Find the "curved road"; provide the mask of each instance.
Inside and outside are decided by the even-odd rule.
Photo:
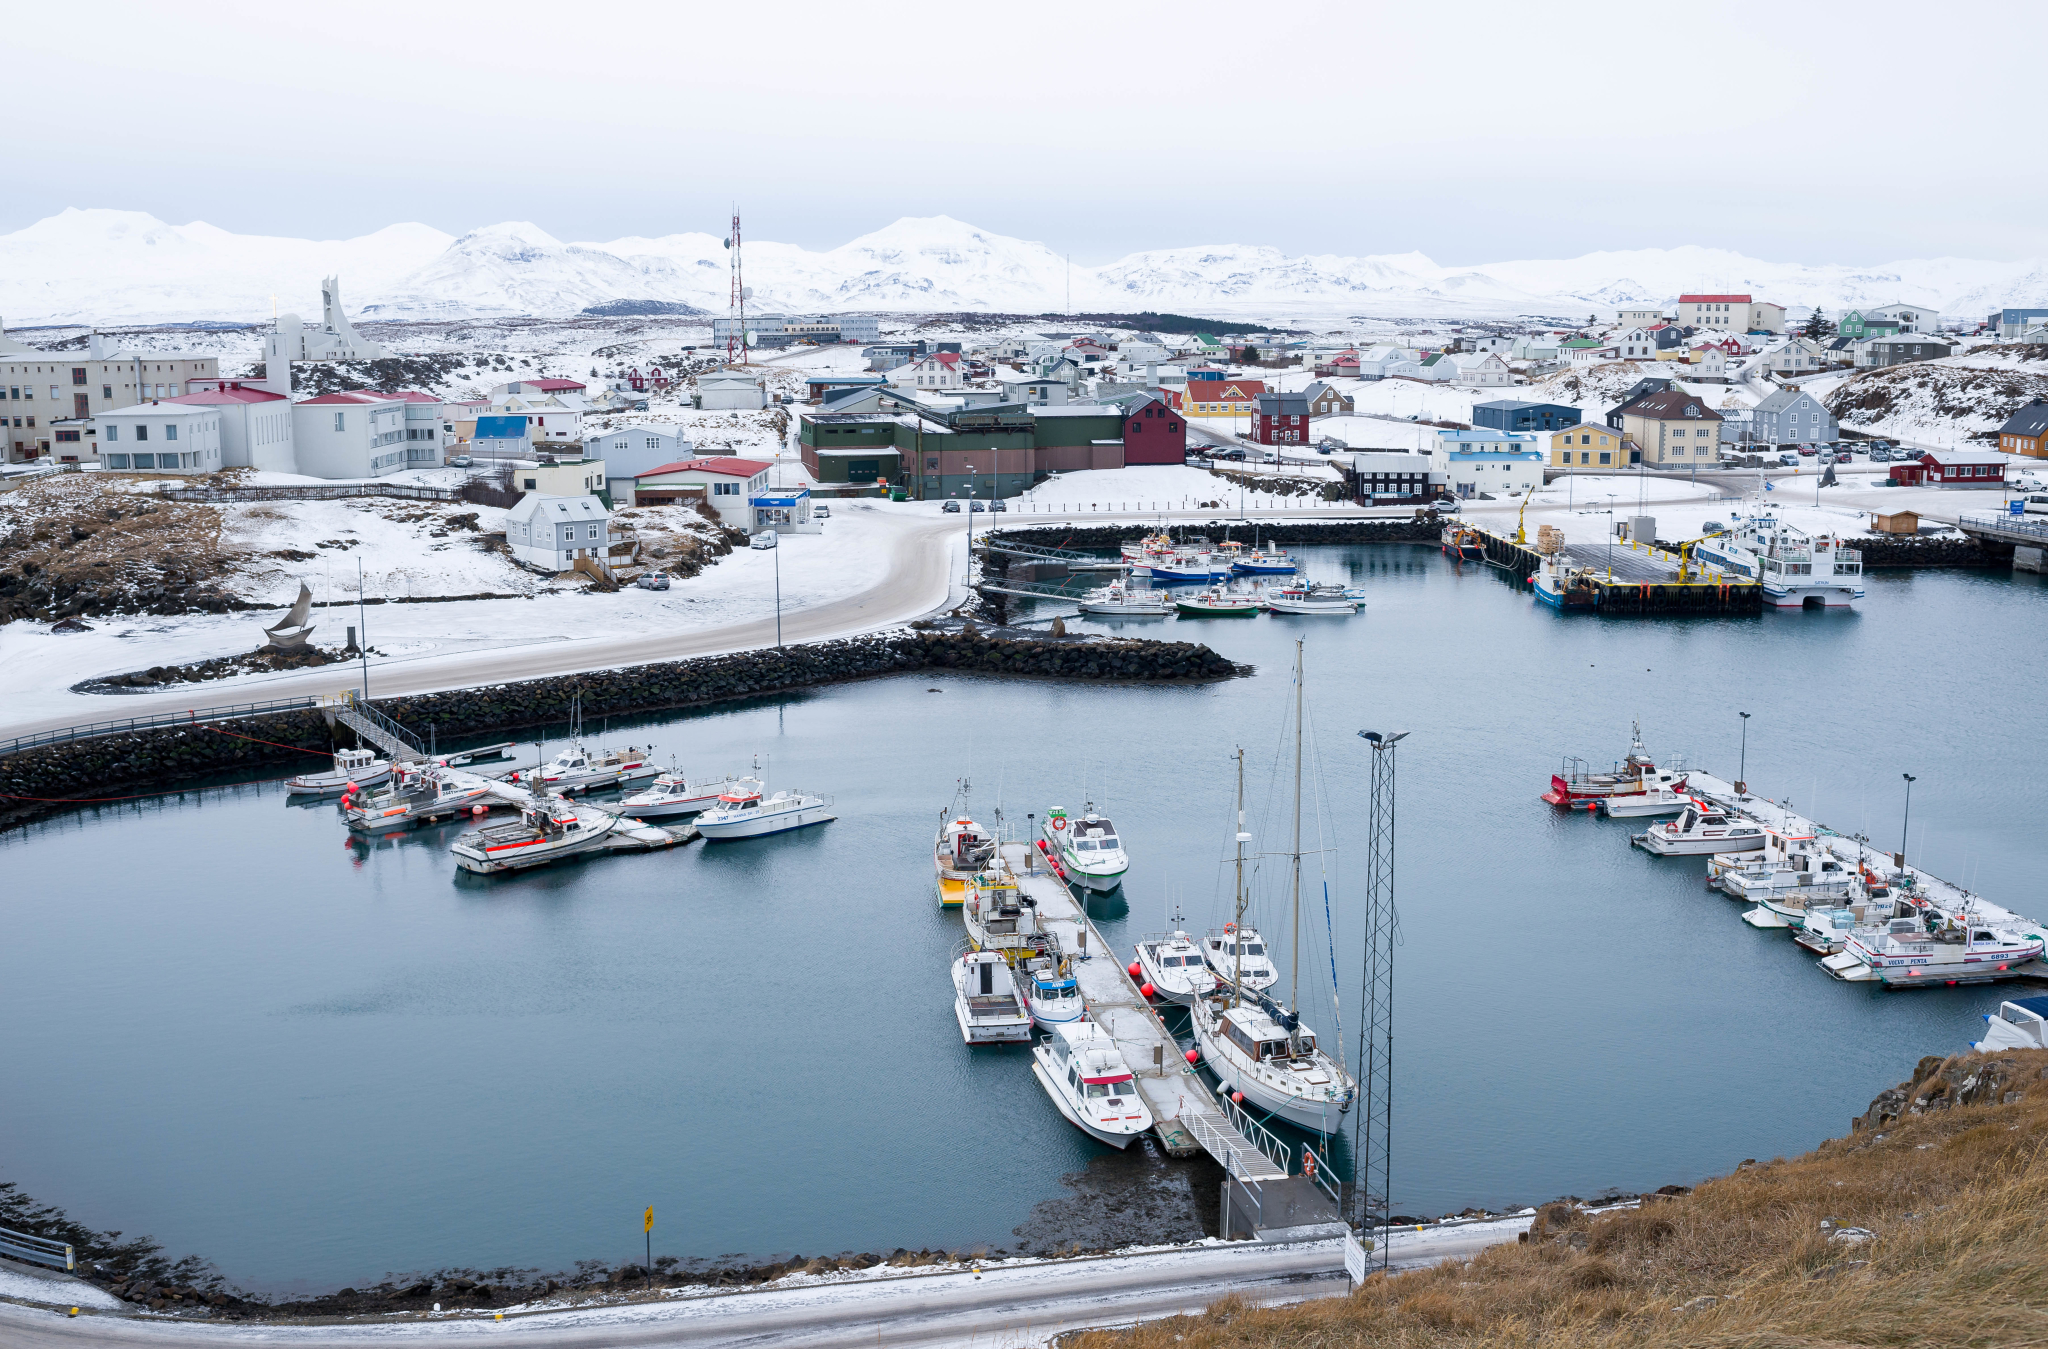
[[[88,1346],[223,1345],[262,1343],[301,1349],[359,1349],[371,1343],[444,1343],[449,1335],[502,1337],[524,1349],[595,1349],[599,1346],[694,1346],[705,1349],[773,1344],[825,1349],[972,1344],[982,1349],[1041,1344],[1062,1331],[1193,1313],[1232,1293],[1267,1305],[1343,1294],[1347,1289],[1337,1241],[1285,1245],[1236,1244],[1017,1267],[988,1266],[981,1275],[952,1273],[867,1280],[797,1289],[764,1289],[596,1309],[426,1321],[386,1320],[354,1325],[212,1324],[124,1312],[72,1317],[20,1303],[0,1304],[0,1343],[21,1349],[84,1349]],[[1486,1246],[1516,1239],[1527,1218],[1396,1234],[1390,1249],[1396,1270],[1469,1257]]]

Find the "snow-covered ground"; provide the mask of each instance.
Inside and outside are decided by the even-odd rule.
[[[1007,502],[1009,514],[1183,511],[1200,509],[1205,502],[1217,502],[1236,510],[1242,500],[1248,509],[1296,508],[1317,513],[1358,509],[1347,502],[1324,502],[1241,489],[1238,484],[1200,468],[1183,465],[1149,465],[1110,470],[1086,470],[1054,475]],[[1337,479],[1337,470],[1325,464],[1288,465],[1276,471],[1281,477]],[[1244,477],[1254,481],[1259,474],[1256,465]]]

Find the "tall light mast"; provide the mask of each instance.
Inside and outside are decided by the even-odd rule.
[[[730,233],[725,242],[731,256],[730,270],[731,280],[729,315],[734,322],[728,331],[727,352],[729,365],[745,365],[747,360],[747,348],[745,328],[745,303],[748,293],[743,281],[741,247],[741,217],[736,209],[732,217]]]

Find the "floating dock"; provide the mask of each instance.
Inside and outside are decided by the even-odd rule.
[[[1693,567],[1682,581],[1680,556],[1649,544],[1618,542],[1612,544],[1564,544],[1561,552],[1568,569],[1583,573],[1592,597],[1590,611],[1617,616],[1645,616],[1699,614],[1720,615],[1762,613],[1763,591],[1758,581]],[[1517,585],[1527,587],[1546,559],[1532,546],[1482,528],[1468,526],[1482,538],[1484,558],[1508,571]]]
[[[1225,1227],[1264,1240],[1294,1240],[1339,1235],[1342,1229],[1332,1171],[1318,1154],[1313,1178],[1302,1174],[1302,1156],[1310,1146],[1291,1147],[1236,1106],[1214,1094],[1127,971],[1125,955],[1109,947],[1087,916],[1084,905],[1030,843],[1003,843],[1001,855],[1018,880],[1020,895],[1035,902],[1039,928],[1056,936],[1062,952],[1073,957],[1072,970],[1085,999],[1090,1018],[1114,1037],[1155,1120],[1154,1133],[1171,1156],[1206,1151],[1226,1170]]]

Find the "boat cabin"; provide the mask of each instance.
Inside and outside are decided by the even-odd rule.
[[[336,751],[334,758],[335,770],[340,773],[353,775],[357,773],[373,771],[378,762],[378,757],[375,751],[364,748],[349,748]]]
[[[2017,1041],[2029,1047],[2048,1048],[2048,995],[2002,1002],[1995,1016],[1996,1020],[2003,1023],[2004,1034],[1997,1037],[2001,1041]],[[1991,1021],[1993,1017],[1987,1015],[1986,1020]],[[1987,1046],[1992,1037],[1987,1036]],[[1992,1047],[2006,1047],[2002,1044]]]
[[[1025,907],[1014,877],[1001,870],[992,868],[976,875],[971,902],[976,916],[985,932],[992,936],[1015,935],[1018,931]]]
[[[736,791],[718,796],[718,810],[725,812],[760,809],[762,799],[759,791]]]
[[[1255,1061],[1266,1062],[1305,1058],[1313,1055],[1316,1045],[1314,1033],[1306,1028],[1297,1028],[1292,1036],[1276,1021],[1261,1009],[1239,1007],[1226,1012],[1219,1022],[1219,1032],[1244,1054]]]
[[[940,844],[943,863],[949,870],[974,871],[988,860],[994,853],[994,841],[971,819],[963,817],[954,819],[942,826]]]
[[[1092,1022],[1082,1021],[1060,1027],[1048,1040],[1059,1066],[1064,1072],[1069,1086],[1076,1096],[1085,1099],[1116,1097],[1136,1098],[1137,1094],[1133,1075],[1111,1037]]]
[[[1042,971],[1034,971],[1033,978],[1032,1000],[1041,1012],[1055,1016],[1068,1011],[1078,1012],[1083,999],[1076,979],[1059,974],[1055,968]]]
[[[1075,824],[1072,845],[1077,853],[1117,850],[1120,846],[1113,824],[1105,818],[1091,812]]]
[[[966,995],[971,1016],[1014,1016],[1020,1014],[1015,985],[1008,966],[1002,955],[996,951],[970,952],[962,961],[968,968]]]

